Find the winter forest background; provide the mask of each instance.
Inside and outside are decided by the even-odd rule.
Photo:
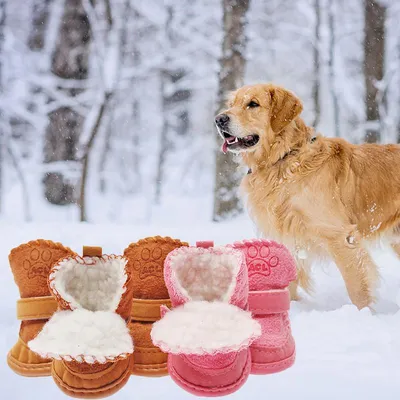
[[[304,120],[326,136],[339,136],[355,143],[379,141],[383,143],[400,142],[400,1],[337,0],[0,0],[0,219],[7,221],[76,221],[132,223],[148,223],[158,218],[173,223],[178,215],[187,221],[230,219],[241,211],[235,192],[242,172],[234,173],[234,160],[218,151],[221,144],[214,127],[214,116],[221,106],[225,93],[245,83],[273,81],[291,89],[304,101]]]

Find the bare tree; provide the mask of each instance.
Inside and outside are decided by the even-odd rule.
[[[188,77],[188,72],[186,68],[176,63],[170,53],[177,47],[182,38],[174,25],[176,14],[174,6],[170,5],[166,7],[167,15],[165,29],[167,42],[166,45],[166,57],[164,67],[160,69],[160,90],[162,98],[162,111],[163,123],[160,138],[160,146],[157,169],[155,197],[155,203],[159,204],[161,200],[161,193],[164,180],[165,166],[168,155],[173,150],[176,137],[183,137],[187,135],[189,130],[189,115],[188,104],[191,97],[191,90],[181,83]]]
[[[364,0],[365,14],[364,37],[364,75],[366,92],[365,93],[366,120],[365,141],[371,143],[380,141],[380,117],[378,97],[379,93],[379,83],[382,79],[384,74],[385,33],[385,26],[386,10],[385,6],[380,3],[376,0]]]
[[[98,134],[100,126],[104,117],[106,109],[110,100],[111,100],[112,94],[111,92],[106,92],[103,99],[98,111],[95,121],[91,130],[90,136],[85,148],[84,154],[82,158],[82,173],[80,183],[80,195],[79,199],[80,213],[80,221],[82,222],[87,221],[86,200],[86,189],[88,173],[89,162],[89,158],[94,145],[94,142]]]
[[[136,89],[133,95],[132,114],[133,123],[136,128],[132,133],[133,153],[132,155],[133,159],[133,168],[132,172],[135,176],[135,187],[140,191],[142,184],[141,180],[140,151],[140,143],[141,121],[141,106],[140,97],[137,92],[139,80],[134,78],[132,80],[132,84]],[[132,51],[132,58],[133,66],[136,70],[139,68],[141,61],[141,55],[139,47],[136,41],[134,41]],[[135,37],[139,37],[138,33],[139,31],[138,27],[141,15],[135,8],[133,11],[133,16],[135,23],[133,27],[133,32]]]
[[[314,104],[314,119],[312,125],[316,130],[320,121],[321,108],[320,103],[320,63],[320,59],[321,23],[321,11],[320,0],[314,0],[315,18],[314,42],[313,47],[313,54],[314,76],[312,93]]]
[[[157,167],[157,173],[155,185],[155,203],[159,205],[161,198],[161,192],[164,175],[164,171],[166,158],[169,146],[170,146],[168,139],[168,119],[166,115],[164,116],[163,121],[160,137],[160,144]],[[162,108],[164,112],[163,114],[166,114],[167,110],[165,91],[165,75],[168,73],[164,70],[161,70],[160,83],[160,92],[162,96]]]
[[[335,14],[335,6],[334,2],[330,2],[328,9],[328,15],[329,39],[329,59],[328,63],[329,71],[330,89],[333,106],[334,129],[334,133],[336,137],[341,137],[340,128],[340,113],[338,96],[337,91],[337,86],[335,68],[337,67],[336,62],[336,36],[335,21],[336,23]]]
[[[82,80],[88,78],[88,67],[90,32],[89,20],[82,4],[82,0],[66,0],[56,46],[52,58],[52,73],[63,79]],[[62,161],[77,161],[77,151],[79,139],[83,124],[84,118],[78,111],[68,106],[62,106],[50,113],[48,126],[45,134],[44,163],[54,163]],[[49,202],[57,205],[70,204],[76,202],[75,186],[62,171],[53,172],[48,170],[44,178],[45,196]],[[64,95],[72,97],[76,96],[80,91],[75,89],[63,90]]]
[[[171,55],[167,53],[165,61],[166,68],[160,70],[160,91],[162,99],[163,122],[160,137],[160,146],[157,167],[157,173],[155,185],[155,203],[159,205],[161,198],[161,191],[164,175],[165,161],[170,144],[168,139],[169,119],[167,116],[167,102],[165,90],[166,80],[169,74],[167,68],[170,63]],[[174,14],[173,6],[167,6],[166,9],[167,16],[165,26],[165,36],[168,42],[170,48],[174,38],[172,30],[172,22]]]
[[[116,133],[114,127],[117,122],[116,117],[117,112],[113,112],[107,120],[107,124],[105,130],[104,144],[101,153],[98,166],[99,184],[99,189],[102,194],[106,193],[107,189],[107,163],[111,153],[113,137]],[[128,53],[131,49],[128,46],[128,41],[134,35],[130,36],[131,32],[128,25],[125,22],[122,32],[122,45],[121,52],[122,54],[120,62],[122,64]],[[107,40],[114,23],[115,19],[112,12],[111,5],[109,0],[104,0],[105,4],[105,18],[107,27],[105,40]],[[125,19],[132,22],[135,26],[135,18],[132,19],[132,9],[130,0],[126,0],[126,4],[124,16]],[[108,103],[113,97],[109,91],[104,98],[102,104],[104,104],[104,99]],[[105,107],[104,106],[101,118],[102,119],[106,116]],[[81,219],[83,214],[87,213],[82,211],[81,207]],[[104,60],[97,60],[102,64],[104,63]],[[81,183],[84,187],[86,183],[82,182]],[[95,130],[98,132],[100,126]],[[136,40],[131,40],[135,43],[136,43]],[[125,156],[120,158],[124,160]],[[83,193],[83,199],[86,197]],[[118,97],[115,101],[119,101]],[[100,111],[97,115],[100,116]],[[121,96],[126,95],[125,94],[119,95]],[[82,195],[82,189],[81,191],[81,197]]]
[[[39,55],[39,57],[35,57],[34,68],[39,76],[43,73],[47,74],[49,72],[44,70],[42,62],[36,63],[40,59],[48,59],[44,53],[45,43],[48,36],[48,26],[50,18],[50,10],[51,0],[34,0],[32,7],[32,20],[27,42],[29,49]],[[42,89],[39,78],[36,82],[32,82],[30,90],[31,90],[31,95],[29,99],[28,108],[33,111],[38,110],[48,99],[46,95],[42,96],[41,97]],[[18,120],[13,123],[15,132],[18,128],[18,125],[23,125],[24,121]],[[22,128],[24,132],[27,130]]]
[[[95,111],[95,118],[83,136],[83,140],[88,135],[87,142],[82,144],[83,149],[80,185],[80,194],[78,203],[80,208],[80,222],[87,221],[87,213],[86,190],[88,178],[90,157],[93,150],[95,141],[100,131],[100,128],[107,114],[107,109],[117,89],[118,83],[120,80],[120,74],[122,59],[122,38],[125,31],[126,18],[122,24],[120,18],[114,20],[112,12],[110,0],[104,0],[106,24],[105,22],[104,42],[100,44],[101,36],[95,33],[95,26],[100,24],[100,22],[94,8],[94,2],[88,3],[86,0],[85,4],[90,18],[90,23],[95,42],[97,48],[97,63],[101,66],[98,78],[102,81],[99,82],[101,97],[101,102],[92,109]],[[125,16],[129,9],[129,0],[125,0],[117,6],[122,6],[123,12],[121,13]],[[115,6],[115,10],[122,8]],[[112,62],[109,61],[109,57],[112,57]]]
[[[246,61],[245,56],[246,43],[245,30],[246,13],[248,11],[250,0],[223,0],[223,31],[222,56],[220,60],[220,66],[218,88],[217,110],[220,111],[224,106],[226,95],[229,91],[236,89],[242,85]],[[216,151],[216,170],[214,196],[214,201],[213,220],[216,221],[227,219],[240,213],[241,211],[241,205],[237,193],[240,177],[238,173],[236,164],[232,153],[222,154],[222,151]]]
[[[45,38],[49,16],[49,9],[51,0],[34,0],[33,4],[32,15],[32,25],[31,30],[29,34],[28,41],[28,45],[31,50],[41,50],[44,48]]]

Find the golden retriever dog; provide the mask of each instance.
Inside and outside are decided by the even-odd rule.
[[[395,252],[400,256],[400,244],[395,242],[400,232],[400,146],[371,144],[354,145],[340,138],[329,138],[314,134],[313,129],[307,126],[300,116],[303,107],[301,101],[292,92],[272,84],[260,84],[239,88],[229,99],[227,109],[216,116],[216,123],[219,133],[224,140],[222,150],[239,153],[248,170],[242,181],[241,188],[246,198],[249,212],[264,236],[282,242],[293,252],[298,264],[298,281],[290,287],[292,298],[296,300],[298,284],[307,291],[311,291],[310,264],[317,256],[328,255],[334,260],[345,282],[350,299],[358,308],[373,307],[375,289],[378,279],[378,271],[366,248],[367,242],[382,236],[389,240]]]

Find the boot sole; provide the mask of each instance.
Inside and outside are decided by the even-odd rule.
[[[132,372],[132,375],[148,377],[161,377],[168,376],[168,372],[167,363],[161,363],[163,364],[151,365],[141,365],[135,364],[132,369],[131,374]]]
[[[7,356],[7,364],[16,374],[27,377],[45,377],[51,375],[51,367],[52,361],[48,362],[39,364],[31,364],[23,363],[18,360],[12,356],[10,351]]]
[[[285,359],[271,363],[252,363],[251,370],[251,374],[256,375],[262,375],[271,374],[283,371],[287,369],[293,365],[295,361],[296,356],[295,351],[292,355]]]
[[[112,395],[119,391],[128,381],[131,375],[131,369],[132,357],[131,357],[126,369],[124,371],[118,378],[111,382],[105,385],[98,388],[92,389],[78,388],[72,387],[65,383],[57,374],[54,368],[54,364],[53,364],[51,373],[54,381],[61,391],[71,397],[78,398],[94,399],[107,397]]]
[[[183,379],[175,370],[171,365],[169,369],[171,378],[179,386],[188,392],[196,396],[203,397],[218,397],[228,395],[233,393],[240,389],[244,385],[248,378],[250,374],[251,368],[251,355],[249,351],[248,353],[246,363],[243,369],[241,377],[234,383],[224,387],[212,388],[206,388],[192,384]]]

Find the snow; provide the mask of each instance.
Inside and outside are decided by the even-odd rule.
[[[130,242],[149,235],[167,235],[190,241],[214,239],[219,245],[255,236],[254,229],[245,216],[227,223],[211,224],[214,191],[216,134],[213,124],[222,38],[222,9],[220,1],[164,0],[131,0],[129,9],[125,8],[126,1],[113,0],[114,30],[107,43],[103,43],[104,23],[98,10],[89,16],[97,19],[91,48],[89,77],[85,80],[64,79],[49,73],[54,49],[57,45],[64,0],[57,0],[52,3],[43,51],[30,51],[26,44],[31,27],[32,5],[21,7],[18,1],[8,1],[1,72],[3,94],[0,99],[0,110],[5,116],[1,129],[16,161],[8,153],[3,156],[0,198],[0,252],[3,261],[0,342],[2,356],[0,385],[4,398],[21,399],[66,398],[48,378],[25,378],[12,374],[5,362],[6,353],[16,341],[19,323],[15,317],[15,303],[19,296],[6,260],[11,247],[38,237],[60,241],[80,252],[82,245],[102,245],[106,253],[121,253]],[[288,371],[270,376],[254,376],[231,398],[266,397],[285,399],[391,399],[398,398],[400,367],[400,263],[389,249],[374,249],[374,256],[381,267],[382,280],[375,312],[357,310],[350,302],[338,270],[331,264],[314,266],[315,295],[292,304],[291,317],[298,355],[296,365]],[[314,117],[312,85],[315,73],[312,59],[314,46],[320,49],[320,92],[321,119],[317,129],[325,135],[332,135],[334,128],[328,66],[329,55],[328,0],[321,0],[321,36],[318,42],[314,38],[315,13],[313,0],[284,1],[251,1],[246,29],[248,37],[245,83],[273,81],[291,89],[304,101],[304,120],[309,123]],[[85,126],[76,152],[82,154],[104,90],[115,85],[116,90],[91,153],[87,188],[88,220],[97,224],[78,224],[79,210],[75,205],[62,207],[51,205],[44,199],[43,176],[47,171],[59,171],[73,183],[79,182],[79,163],[66,160],[43,165],[44,136],[49,113],[62,106],[71,105],[85,117]],[[364,23],[363,1],[357,0],[337,3],[336,17],[335,80],[340,100],[341,131],[350,142],[359,142],[365,135],[364,77],[362,72]],[[382,143],[397,141],[398,134],[400,87],[399,60],[399,25],[400,1],[387,0],[385,76],[379,87],[387,89],[387,110],[383,114]],[[192,398],[167,378],[157,379],[132,377],[127,386],[113,398],[119,399],[157,399],[161,396],[177,400]],[[169,124],[167,138],[169,143],[161,185],[161,207],[154,204],[163,121]],[[164,98],[179,90],[191,90],[191,99],[168,108],[162,105]],[[173,83],[164,80],[162,70],[184,70],[185,77]],[[115,36],[119,30],[125,30],[126,44],[122,45]],[[306,249],[299,249],[298,256],[304,259],[308,257]],[[379,229],[380,221],[372,221],[371,232]],[[75,97],[69,97],[69,89],[80,89]],[[189,127],[184,135],[181,123],[184,118]],[[369,213],[377,213],[376,205],[372,203]],[[224,191],[221,196],[229,197],[234,193]]]
[[[400,263],[387,248],[373,249],[374,257],[380,266],[382,282],[378,292],[378,302],[374,313],[368,310],[358,311],[350,302],[337,269],[331,264],[314,266],[315,297],[303,296],[302,300],[291,305],[291,322],[297,346],[297,359],[295,365],[287,371],[267,376],[251,376],[243,388],[229,397],[233,399],[263,398],[280,399],[335,400],[384,398],[385,400],[398,399],[400,390],[400,311]],[[37,224],[18,224],[2,223],[0,230],[1,239],[0,251],[3,262],[0,343],[2,362],[0,366],[0,382],[3,398],[39,400],[68,398],[57,389],[51,378],[27,378],[16,375],[7,367],[5,360],[8,351],[16,341],[19,324],[15,317],[15,304],[19,295],[6,260],[11,248],[29,240],[41,237],[59,241],[80,252],[82,245],[102,245],[104,252],[121,253],[130,242],[149,235],[166,235],[190,241],[213,239],[219,244],[230,243],[235,240],[254,237],[254,228],[245,216],[230,222],[216,224],[201,222],[206,220],[193,217],[189,223],[174,212],[175,224],[169,223],[169,218],[163,217],[166,213],[160,210],[156,212],[158,224],[145,222],[129,225],[55,223]],[[129,400],[136,397],[141,400],[165,398],[176,400],[194,398],[175,385],[169,378],[145,378],[132,376],[127,385],[112,398]]]

